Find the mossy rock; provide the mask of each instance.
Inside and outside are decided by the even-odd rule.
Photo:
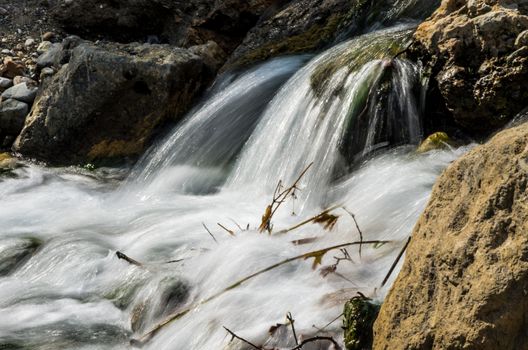
[[[311,87],[318,96],[325,90],[335,74],[342,69],[346,69],[350,73],[358,70],[367,63],[374,60],[387,60],[386,64],[390,64],[391,60],[407,46],[412,34],[411,30],[406,29],[401,31],[391,32],[383,32],[373,33],[356,39],[346,44],[340,52],[318,66],[313,72],[311,76]]]
[[[349,300],[345,305],[343,322],[345,346],[347,350],[366,350],[372,348],[373,336],[373,326],[380,309],[380,305],[375,303],[370,299],[363,296],[358,296]]]
[[[436,132],[427,137],[419,146],[417,149],[417,153],[425,153],[437,149],[443,149],[449,146],[452,142],[448,135],[444,132]]]

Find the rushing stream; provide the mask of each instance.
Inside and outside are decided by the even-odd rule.
[[[408,42],[413,27],[402,25],[369,33],[338,45],[317,56],[299,56],[278,58],[236,75],[223,76],[184,121],[148,151],[125,180],[127,169],[48,168],[33,164],[16,170],[17,178],[2,178],[0,184],[0,349],[127,349],[131,339],[138,339],[169,316],[185,309],[189,311],[164,327],[143,345],[149,349],[243,349],[235,342],[229,347],[229,338],[223,326],[254,342],[287,349],[295,344],[290,333],[269,337],[269,327],[284,322],[286,313],[292,312],[299,335],[330,334],[340,340],[340,320],[319,331],[342,312],[343,303],[358,292],[382,301],[396,272],[384,288],[379,287],[425,206],[435,179],[448,164],[465,152],[467,148],[438,150],[418,155],[414,147],[423,136],[420,120],[422,84],[417,67],[405,60],[392,59]],[[348,247],[351,261],[341,261],[335,274],[322,275],[319,267],[312,269],[313,259],[292,261],[249,280],[207,302],[203,302],[239,280],[283,260],[320,249],[360,239],[358,232],[347,210],[354,213],[365,240],[391,240],[383,246],[363,246],[361,258],[357,247]],[[273,235],[256,231],[279,180],[287,187],[313,162],[300,182],[296,201],[290,198],[273,217]],[[339,218],[333,230],[325,230],[321,225],[309,224],[285,234],[278,233],[335,205],[341,207],[331,212]],[[323,257],[322,266],[332,265],[339,251],[331,251]],[[116,257],[117,250],[141,263],[141,267]]]

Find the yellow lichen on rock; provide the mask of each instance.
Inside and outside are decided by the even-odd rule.
[[[436,132],[427,137],[417,148],[417,153],[425,153],[435,149],[441,149],[447,147],[451,141],[448,135],[444,132]]]

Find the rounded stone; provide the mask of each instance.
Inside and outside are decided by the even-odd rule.
[[[12,99],[7,99],[1,103],[0,108],[0,128],[4,134],[13,135],[18,135],[22,129],[24,125],[25,119],[29,111],[29,107],[26,103]]]

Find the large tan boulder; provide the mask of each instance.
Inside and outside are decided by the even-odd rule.
[[[445,105],[457,124],[469,131],[478,134],[487,134],[506,124],[512,117],[525,108],[528,97],[528,43],[526,31],[528,27],[528,2],[524,0],[443,0],[439,9],[426,21],[419,26],[414,37],[415,41],[410,54],[422,61],[432,77],[432,91],[438,93],[430,98],[442,101],[430,103],[431,109],[429,114],[434,115],[439,103]]]
[[[528,349],[528,194],[528,122],[518,127],[501,132],[484,145],[476,148],[450,166],[443,174],[435,186],[428,205],[415,228],[402,270],[382,306],[380,314],[375,324],[374,349],[446,349],[513,350]]]

